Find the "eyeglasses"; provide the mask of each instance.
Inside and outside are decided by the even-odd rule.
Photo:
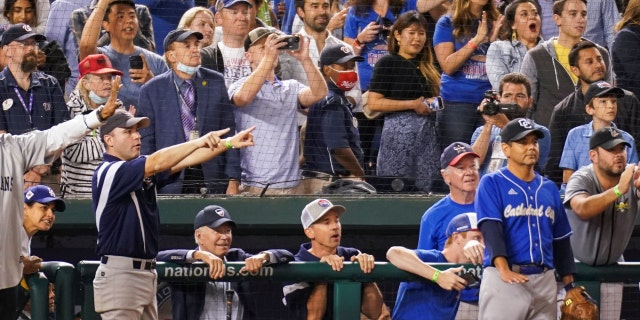
[[[37,42],[33,40],[28,40],[26,41],[14,41],[16,45],[16,46],[23,47],[33,47],[37,46]]]

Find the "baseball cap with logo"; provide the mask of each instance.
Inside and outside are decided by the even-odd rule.
[[[249,33],[246,39],[245,40],[244,45],[245,51],[248,51],[248,49],[262,39],[265,38],[271,34],[282,34],[281,32],[276,29],[272,28],[263,27],[259,27],[249,32]]]
[[[464,213],[456,215],[449,223],[446,230],[446,238],[450,237],[454,233],[459,233],[474,230],[478,230],[477,216],[475,212],[467,212],[469,213]]]
[[[305,206],[302,211],[301,218],[303,229],[307,229],[314,223],[321,218],[327,213],[332,210],[339,214],[343,214],[346,210],[345,206],[337,205],[333,205],[329,200],[325,199],[316,199]]]
[[[209,205],[204,208],[198,212],[194,220],[194,230],[204,226],[207,226],[213,229],[218,227],[225,223],[229,223],[234,229],[236,226],[235,222],[231,218],[227,210],[220,206],[216,205]]]
[[[502,142],[518,141],[522,139],[531,133],[535,133],[538,138],[544,138],[544,133],[532,120],[524,118],[517,118],[508,122],[501,130],[500,135]]]
[[[223,8],[228,8],[238,3],[242,3],[246,4],[250,7],[254,6],[253,5],[252,3],[247,0],[218,0],[216,3],[215,10],[216,12],[220,12]]]
[[[585,104],[587,104],[594,98],[603,96],[608,95],[614,95],[619,98],[624,96],[624,92],[622,89],[615,87],[608,83],[604,81],[598,81],[589,85],[587,90],[584,95]]]
[[[120,71],[114,69],[109,58],[103,54],[92,54],[84,58],[78,65],[80,74],[80,78],[84,77],[87,74],[94,74],[98,75],[105,74],[112,74],[121,76],[124,74]]]
[[[594,132],[590,138],[590,144],[589,142],[590,149],[594,149],[597,147],[601,147],[606,150],[609,150],[620,144],[624,144],[628,147],[632,147],[629,143],[623,139],[622,133],[618,129],[611,127],[605,127],[598,130]]]
[[[135,117],[128,112],[123,109],[117,109],[112,116],[108,118],[104,124],[100,129],[100,138],[108,134],[116,128],[128,128],[133,126],[137,124],[137,129],[145,128],[149,126],[150,122],[149,118],[145,117]]]
[[[36,41],[42,41],[47,40],[45,36],[35,33],[29,25],[20,23],[9,26],[2,35],[2,40],[0,46],[4,46],[9,44],[14,41],[23,41],[28,39],[34,37]]]
[[[320,67],[333,64],[341,64],[353,60],[360,62],[364,61],[364,57],[355,55],[350,47],[344,44],[333,44],[325,47],[322,51],[320,55],[319,62]]]
[[[444,169],[448,166],[453,166],[459,162],[464,156],[468,155],[472,155],[479,159],[479,155],[472,150],[471,146],[463,142],[454,142],[445,148],[445,149],[441,155],[440,160],[441,168]]]
[[[183,42],[189,38],[189,37],[194,36],[199,40],[203,40],[203,34],[197,31],[193,31],[184,29],[179,29],[177,30],[173,30],[168,33],[164,40],[163,44],[164,48],[168,48],[173,42]]]
[[[64,201],[60,198],[56,197],[54,191],[49,187],[45,185],[37,185],[29,188],[24,191],[24,203],[29,204],[36,202],[43,204],[47,204],[55,201],[55,211],[62,212],[66,210],[66,205]]]

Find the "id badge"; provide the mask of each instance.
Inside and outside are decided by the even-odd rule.
[[[189,134],[189,141],[195,140],[201,137],[198,130],[191,130]]]

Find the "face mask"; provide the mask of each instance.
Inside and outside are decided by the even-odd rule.
[[[195,67],[184,65],[183,63],[179,62],[178,63],[176,67],[177,69],[178,70],[185,73],[189,75],[193,75],[197,70],[199,66],[195,66]]]
[[[91,101],[99,105],[103,105],[107,102],[108,98],[104,98],[99,96],[92,91],[89,92],[89,97]]]
[[[358,74],[353,70],[339,71],[334,69],[330,67],[334,71],[338,72],[338,77],[337,81],[334,81],[333,78],[330,78],[333,83],[342,91],[349,91],[354,88],[358,80]]]

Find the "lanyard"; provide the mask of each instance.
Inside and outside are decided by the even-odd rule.
[[[26,104],[20,92],[17,87],[14,87],[14,90],[22,105],[27,113],[29,117],[29,122],[32,123],[31,118],[32,111],[33,107],[33,92],[34,91],[30,90],[29,101],[29,105]]]

